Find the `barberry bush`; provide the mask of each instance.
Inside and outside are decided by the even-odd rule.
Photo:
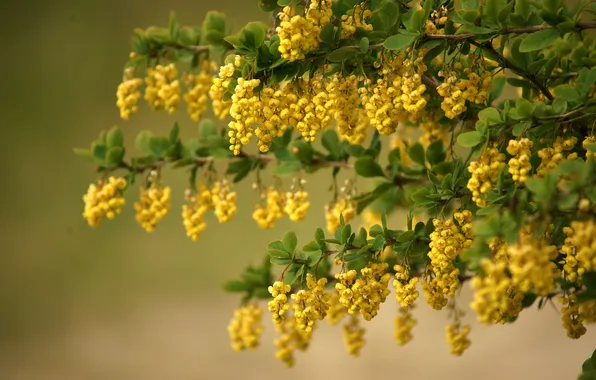
[[[560,307],[563,333],[576,340],[586,333],[586,324],[596,322],[596,54],[596,2],[586,0],[565,4],[560,0],[459,0],[401,0],[261,0],[257,5],[270,15],[270,25],[254,21],[232,34],[222,13],[209,11],[200,25],[182,27],[172,13],[168,27],[136,28],[115,101],[123,121],[135,116],[142,99],[154,111],[172,114],[185,104],[189,119],[184,124],[199,126],[196,137],[182,142],[178,121],[165,137],[146,130],[138,132],[134,156],[125,151],[122,131],[117,126],[101,133],[88,149],[75,149],[75,153],[94,162],[99,175],[84,197],[84,217],[93,228],[123,212],[125,191],[139,191],[135,217],[142,228],[151,233],[169,212],[172,193],[187,200],[180,212],[187,237],[198,241],[207,228],[206,215],[212,212],[222,225],[241,212],[250,212],[258,227],[270,230],[281,217],[298,223],[311,211],[308,193],[326,188],[307,181],[312,172],[329,172],[329,203],[321,211],[327,222],[301,244],[291,230],[261,249],[267,253],[260,265],[252,265],[223,288],[243,296],[228,328],[234,351],[257,348],[262,331],[263,299],[279,334],[276,357],[292,367],[296,350],[306,350],[318,325],[325,319],[333,325],[342,324],[347,351],[356,357],[365,344],[363,323],[374,319],[383,303],[394,297],[396,344],[405,345],[413,338],[416,302],[426,302],[435,310],[450,309],[446,338],[452,354],[461,356],[470,346],[470,327],[460,319],[469,307],[481,323],[491,325],[513,323],[523,310],[551,303]],[[235,184],[248,178],[256,191],[253,210],[237,210]],[[171,168],[188,172],[188,188],[171,191],[161,174]],[[470,305],[458,303],[458,292],[467,282],[475,294]],[[388,226],[387,215],[405,209],[407,216],[400,226]],[[585,361],[583,378],[594,378],[594,357]],[[216,170],[217,162],[225,162],[226,170]]]

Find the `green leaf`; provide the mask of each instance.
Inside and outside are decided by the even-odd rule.
[[[223,286],[223,289],[228,292],[237,293],[247,291],[249,288],[245,282],[243,281],[235,280],[234,280],[226,282]]]
[[[330,62],[342,62],[355,57],[359,54],[358,50],[357,50],[352,47],[342,47],[332,52],[327,56],[327,60]]]
[[[482,110],[478,113],[478,119],[487,123],[487,125],[498,124],[502,122],[500,113],[497,109],[492,107],[489,107]]]
[[[385,240],[385,239],[382,234],[378,234],[380,235],[376,235],[372,244],[371,249],[371,250],[376,252],[380,251],[384,248]]]
[[[579,98],[579,94],[577,90],[572,86],[567,84],[563,84],[558,86],[557,86],[553,89],[556,97],[562,99],[562,100],[571,101],[577,100]]]
[[[135,144],[138,149],[142,152],[148,154],[152,153],[149,144],[150,139],[153,137],[153,133],[151,131],[143,130],[145,131],[140,131],[136,137]]]
[[[112,164],[112,165],[121,163],[125,153],[124,147],[120,146],[116,146],[109,149],[108,149],[105,160],[107,164]]]
[[[504,90],[506,83],[506,77],[502,76],[498,77],[497,77],[493,80],[491,89],[489,95],[489,104],[501,97],[502,94]]]
[[[178,39],[180,30],[180,26],[178,22],[174,11],[170,12],[169,27],[170,39],[175,43]]]
[[[94,142],[91,146],[92,155],[96,162],[100,163],[104,163],[106,157],[107,151],[107,149],[105,145]]]
[[[369,39],[366,37],[362,37],[359,44],[360,50],[360,52],[363,54],[367,53],[367,52],[369,48]]]
[[[431,165],[435,165],[439,163],[444,162],[446,156],[444,150],[443,142],[440,140],[435,141],[429,145],[426,151],[426,158]]]
[[[241,31],[239,35],[240,41],[244,46],[250,49],[255,50],[261,46],[265,40],[268,27],[263,23],[258,21],[254,21],[246,24]]]
[[[297,238],[296,234],[292,231],[289,231],[284,234],[282,241],[283,246],[286,252],[288,252],[293,253],[297,245]]]
[[[384,177],[385,175],[381,167],[373,158],[368,156],[365,156],[358,159],[355,163],[354,167],[357,174],[363,177]]]
[[[93,154],[91,150],[90,149],[74,148],[73,147],[73,151],[77,156],[89,159],[91,159],[93,158]]]
[[[531,101],[530,103],[527,99],[520,97],[516,99],[516,108],[518,115],[524,118],[527,118],[531,116],[533,111],[533,107]]]
[[[323,133],[322,140],[322,144],[337,161],[341,156],[341,144],[337,132],[333,129],[328,129]]]
[[[283,176],[292,174],[297,172],[302,168],[302,164],[300,162],[294,161],[292,162],[286,162],[280,165],[275,168],[275,174],[278,175]]]
[[[425,154],[423,146],[419,143],[416,143],[408,148],[408,154],[413,161],[421,165],[421,166],[425,166]]]
[[[552,28],[554,29],[547,29],[532,33],[523,39],[519,47],[519,51],[523,53],[535,51],[543,49],[553,44],[553,42],[559,38],[560,34],[559,30]]]
[[[402,243],[411,241],[414,236],[415,232],[414,230],[410,230],[402,233],[396,240],[398,243]]]
[[[476,131],[473,131],[469,132],[461,133],[457,138],[457,142],[460,146],[465,147],[473,147],[479,144],[484,141],[484,140],[483,136],[478,132]]]
[[[378,8],[379,13],[378,13],[380,21],[383,25],[383,30],[390,30],[394,26],[398,19],[399,14],[399,10],[398,5],[394,2],[384,2],[380,8]]]
[[[412,35],[398,34],[389,37],[383,42],[383,46],[387,49],[392,50],[400,50],[405,47],[411,45],[418,36]]]
[[[152,136],[149,140],[149,148],[150,152],[154,157],[159,158],[163,157],[170,146],[170,142],[168,138],[156,136]]]
[[[114,126],[107,132],[106,137],[106,144],[108,149],[115,147],[119,147],[123,146],[124,138],[122,131],[116,126]]]

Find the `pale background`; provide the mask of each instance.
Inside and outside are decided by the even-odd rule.
[[[175,10],[183,24],[200,23],[206,10],[215,9],[226,12],[234,31],[250,20],[264,17],[253,1],[60,0],[1,2],[2,54],[1,114],[3,133],[0,152],[3,172],[0,230],[3,262],[0,266],[0,380],[106,379],[115,380],[205,379],[332,378],[359,379],[365,377],[424,379],[440,378],[455,379],[575,379],[583,362],[596,346],[594,327],[579,341],[569,340],[560,324],[559,313],[548,305],[542,312],[528,311],[513,326],[478,327],[471,312],[465,319],[473,324],[471,349],[460,358],[450,356],[444,335],[446,313],[432,311],[420,302],[414,342],[401,349],[393,341],[394,298],[390,298],[378,318],[368,325],[367,344],[358,360],[346,355],[340,329],[320,328],[308,353],[298,353],[296,369],[288,370],[273,357],[272,330],[267,314],[263,346],[256,352],[237,354],[229,348],[226,327],[238,297],[221,292],[221,283],[236,276],[246,263],[260,261],[266,243],[293,227],[303,239],[309,238],[315,227],[323,224],[322,206],[329,196],[318,183],[327,184],[328,172],[310,180],[314,206],[306,220],[296,226],[284,221],[273,231],[261,232],[250,218],[254,196],[248,182],[239,187],[239,215],[226,226],[217,225],[213,219],[201,241],[195,244],[185,237],[179,214],[185,179],[183,173],[167,171],[164,176],[176,192],[171,213],[152,235],[145,233],[135,222],[131,206],[135,192],[128,194],[129,206],[122,216],[96,230],[89,228],[81,217],[83,192],[94,178],[93,166],[70,153],[73,146],[85,147],[100,131],[119,123],[130,140],[142,128],[167,133],[174,119],[155,115],[145,108],[129,122],[119,122],[114,95],[129,48],[129,35],[134,26],[167,25],[169,10]],[[193,134],[197,126],[183,113],[178,114],[185,137]],[[462,305],[469,303],[469,290],[463,290]]]

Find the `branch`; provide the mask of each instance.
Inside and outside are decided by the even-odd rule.
[[[486,51],[496,57],[503,68],[510,69],[515,73],[525,78],[541,92],[543,93],[546,98],[552,101],[554,98],[548,89],[544,84],[540,83],[535,75],[526,73],[524,70],[511,62],[500,53],[496,51],[490,42],[484,43],[482,44],[476,41],[470,40],[469,43],[481,49]]]
[[[514,34],[518,34],[533,33],[544,30],[551,29],[556,29],[556,27],[549,25],[535,25],[537,26],[519,27],[508,27],[494,32],[501,35]],[[452,34],[426,34],[424,38],[428,40],[438,40],[443,39],[457,41],[488,35],[488,33],[480,34],[480,33],[472,33]],[[577,30],[596,29],[596,22],[581,22],[576,24]]]

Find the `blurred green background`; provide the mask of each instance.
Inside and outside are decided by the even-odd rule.
[[[182,25],[201,23],[205,11],[213,9],[226,12],[231,30],[237,30],[247,21],[267,18],[257,9],[256,1],[238,0],[200,1],[70,0],[24,1],[0,4],[3,45],[1,101],[3,135],[0,152],[4,176],[1,213],[2,259],[0,270],[0,379],[46,380],[55,379],[211,379],[322,378],[403,377],[413,379],[449,378],[466,379],[574,379],[584,359],[592,352],[596,335],[593,328],[580,341],[567,340],[557,312],[548,305],[542,312],[526,311],[515,325],[488,328],[477,326],[471,312],[464,319],[473,325],[471,349],[461,358],[450,357],[444,335],[447,313],[430,311],[421,299],[414,342],[401,349],[393,341],[394,300],[390,298],[378,318],[368,325],[367,344],[358,360],[346,355],[340,329],[320,328],[307,354],[297,353],[297,368],[288,371],[274,357],[272,327],[267,316],[262,348],[255,352],[238,354],[229,349],[226,326],[239,299],[221,291],[221,283],[237,275],[246,264],[260,260],[267,243],[291,228],[305,239],[324,221],[322,208],[329,195],[325,190],[329,179],[327,171],[309,179],[313,205],[306,220],[296,225],[283,220],[274,231],[260,231],[251,219],[253,194],[249,181],[239,186],[239,214],[224,227],[213,220],[197,244],[186,239],[179,215],[186,180],[183,171],[166,171],[164,179],[175,189],[171,213],[153,234],[147,234],[135,223],[132,205],[136,191],[129,191],[126,211],[118,219],[91,230],[81,216],[82,196],[95,176],[92,165],[74,156],[72,147],[84,147],[103,130],[119,123],[130,141],[143,128],[166,134],[175,119],[152,113],[145,107],[128,122],[120,122],[114,96],[129,49],[129,37],[133,28],[167,24],[169,12],[175,10]],[[177,116],[185,136],[192,136],[197,126],[181,111]],[[469,289],[462,291],[462,303],[469,303]]]

